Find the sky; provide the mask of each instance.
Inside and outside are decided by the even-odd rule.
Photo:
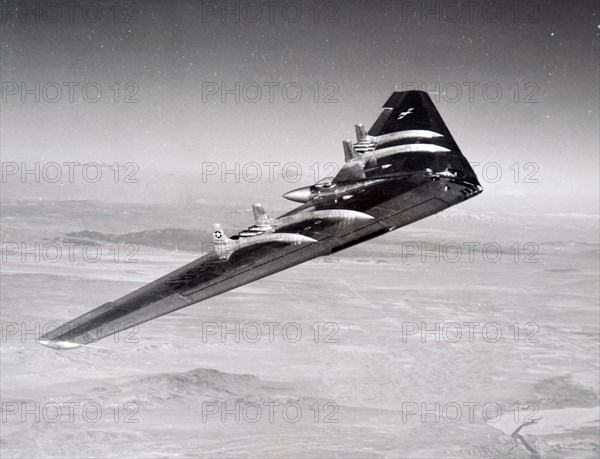
[[[354,137],[354,123],[372,124],[392,91],[418,87],[428,90],[461,149],[478,174],[485,191],[479,205],[513,208],[514,203],[549,212],[599,212],[599,51],[600,19],[598,2],[520,1],[481,2],[377,1],[312,2],[160,1],[120,3],[116,11],[113,2],[81,2],[71,12],[59,2],[2,2],[0,43],[2,199],[98,199],[106,201],[180,203],[225,198],[245,201],[276,199],[289,189],[310,184],[336,170],[343,161],[342,140]]]

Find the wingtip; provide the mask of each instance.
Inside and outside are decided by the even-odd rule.
[[[41,339],[37,342],[47,347],[59,350],[65,350],[77,348],[82,346],[81,344],[68,341],[57,341]]]

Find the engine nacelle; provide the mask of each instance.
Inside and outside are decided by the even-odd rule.
[[[308,186],[293,190],[288,192],[283,195],[284,198],[295,202],[306,203],[311,199],[312,195],[311,190],[312,186]]]

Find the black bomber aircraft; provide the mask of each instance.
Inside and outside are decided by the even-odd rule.
[[[213,226],[214,251],[116,300],[106,303],[47,333],[38,340],[41,344],[59,349],[68,349],[88,344],[118,332],[183,308],[317,257],[326,256],[422,219],[473,197],[482,191],[476,175],[463,155],[427,93],[419,91],[393,92],[384,105],[382,112],[368,133],[362,125],[356,125],[357,142],[344,141],[345,164],[336,176],[322,180],[312,186],[289,191],[284,197],[303,204],[278,218],[269,218],[260,204],[253,205],[255,224],[229,239],[219,224]]]

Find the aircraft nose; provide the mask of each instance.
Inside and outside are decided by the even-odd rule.
[[[288,192],[283,195],[284,198],[295,202],[305,203],[309,201],[311,196],[311,186],[295,189]]]

